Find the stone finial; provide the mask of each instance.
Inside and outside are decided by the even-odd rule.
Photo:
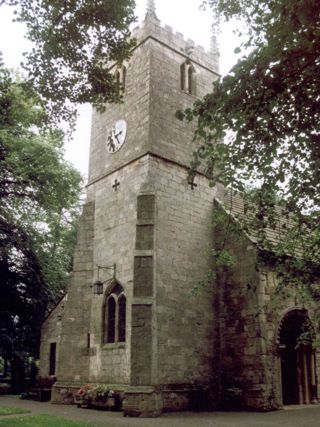
[[[148,0],[147,3],[147,9],[146,16],[152,16],[156,17],[156,11],[155,0]]]

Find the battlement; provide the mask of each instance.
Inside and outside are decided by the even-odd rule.
[[[209,50],[207,50],[202,46],[196,44],[193,40],[188,38],[186,39],[182,33],[174,31],[172,27],[166,24],[162,25],[160,20],[154,15],[147,15],[141,25],[136,27],[132,32],[132,37],[137,39],[138,44],[147,38],[152,37],[176,51],[186,58],[189,58],[194,61],[218,74],[219,74],[219,54],[216,39],[212,37],[211,42],[211,46]]]

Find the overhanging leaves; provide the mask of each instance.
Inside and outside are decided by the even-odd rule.
[[[116,83],[112,75],[107,71],[110,61],[120,63],[128,58],[135,41],[129,39],[129,25],[135,21],[134,10],[135,4],[133,0],[82,0],[78,1],[70,0],[66,1],[30,0],[2,0],[0,3],[6,3],[16,7],[17,19],[26,23],[28,31],[27,36],[33,43],[33,50],[27,54],[24,66],[28,73],[30,83],[46,101],[46,106],[51,116],[71,120],[74,115],[74,104],[88,102],[103,110],[105,103],[119,101],[119,96]]]

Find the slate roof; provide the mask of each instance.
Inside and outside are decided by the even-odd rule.
[[[249,225],[253,218],[253,211],[247,209],[245,201],[242,195],[238,192],[220,186],[217,191],[217,195],[215,198],[216,202],[224,209],[226,213],[230,213],[233,218],[241,225],[252,243],[258,244],[257,233],[251,230],[248,233],[246,226]],[[276,219],[274,227],[269,226],[264,229],[267,241],[271,244],[275,246],[282,242],[290,223],[288,216],[284,215],[281,208],[277,206],[276,211]]]

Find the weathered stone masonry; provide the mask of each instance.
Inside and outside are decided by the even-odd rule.
[[[106,113],[93,113],[87,198],[80,223],[72,278],[63,310],[58,306],[44,324],[41,347],[41,375],[48,375],[50,345],[56,341],[56,381],[53,394],[53,402],[72,403],[75,391],[85,383],[103,383],[122,394],[124,415],[139,416],[155,416],[165,411],[201,407],[210,401],[210,408],[228,406],[265,410],[281,406],[285,399],[296,399],[289,394],[283,397],[281,381],[284,361],[294,362],[284,345],[287,312],[291,310],[312,319],[315,307],[302,307],[296,296],[284,299],[276,312],[272,309],[271,295],[275,286],[275,271],[272,266],[263,264],[254,240],[244,234],[230,234],[225,243],[236,263],[227,270],[219,271],[215,282],[201,287],[200,282],[208,282],[208,273],[212,267],[212,249],[219,246],[223,231],[210,227],[213,212],[223,209],[224,191],[219,188],[210,188],[205,177],[199,171],[191,185],[187,181],[187,172],[195,146],[192,142],[194,126],[176,120],[174,112],[191,106],[194,101],[211,90],[213,81],[218,77],[218,58],[214,48],[210,53],[186,39],[167,26],[162,27],[154,13],[148,13],[142,27],[136,30],[137,45],[130,60],[126,64],[126,84],[123,103],[106,107]],[[125,339],[106,339],[108,297],[119,288],[125,297]],[[316,393],[315,375],[319,362],[312,364],[319,353],[311,357],[309,349],[299,356],[306,364],[295,384],[300,402],[313,400]],[[122,148],[111,155],[106,149],[107,136],[115,121],[122,119],[127,123],[127,134]],[[93,284],[99,279],[104,283],[102,295],[94,294]],[[193,72],[187,86],[184,71],[189,69]],[[119,320],[119,306],[115,311],[115,325]],[[116,268],[114,278],[110,269],[114,264]],[[281,351],[289,354],[284,358]]]

